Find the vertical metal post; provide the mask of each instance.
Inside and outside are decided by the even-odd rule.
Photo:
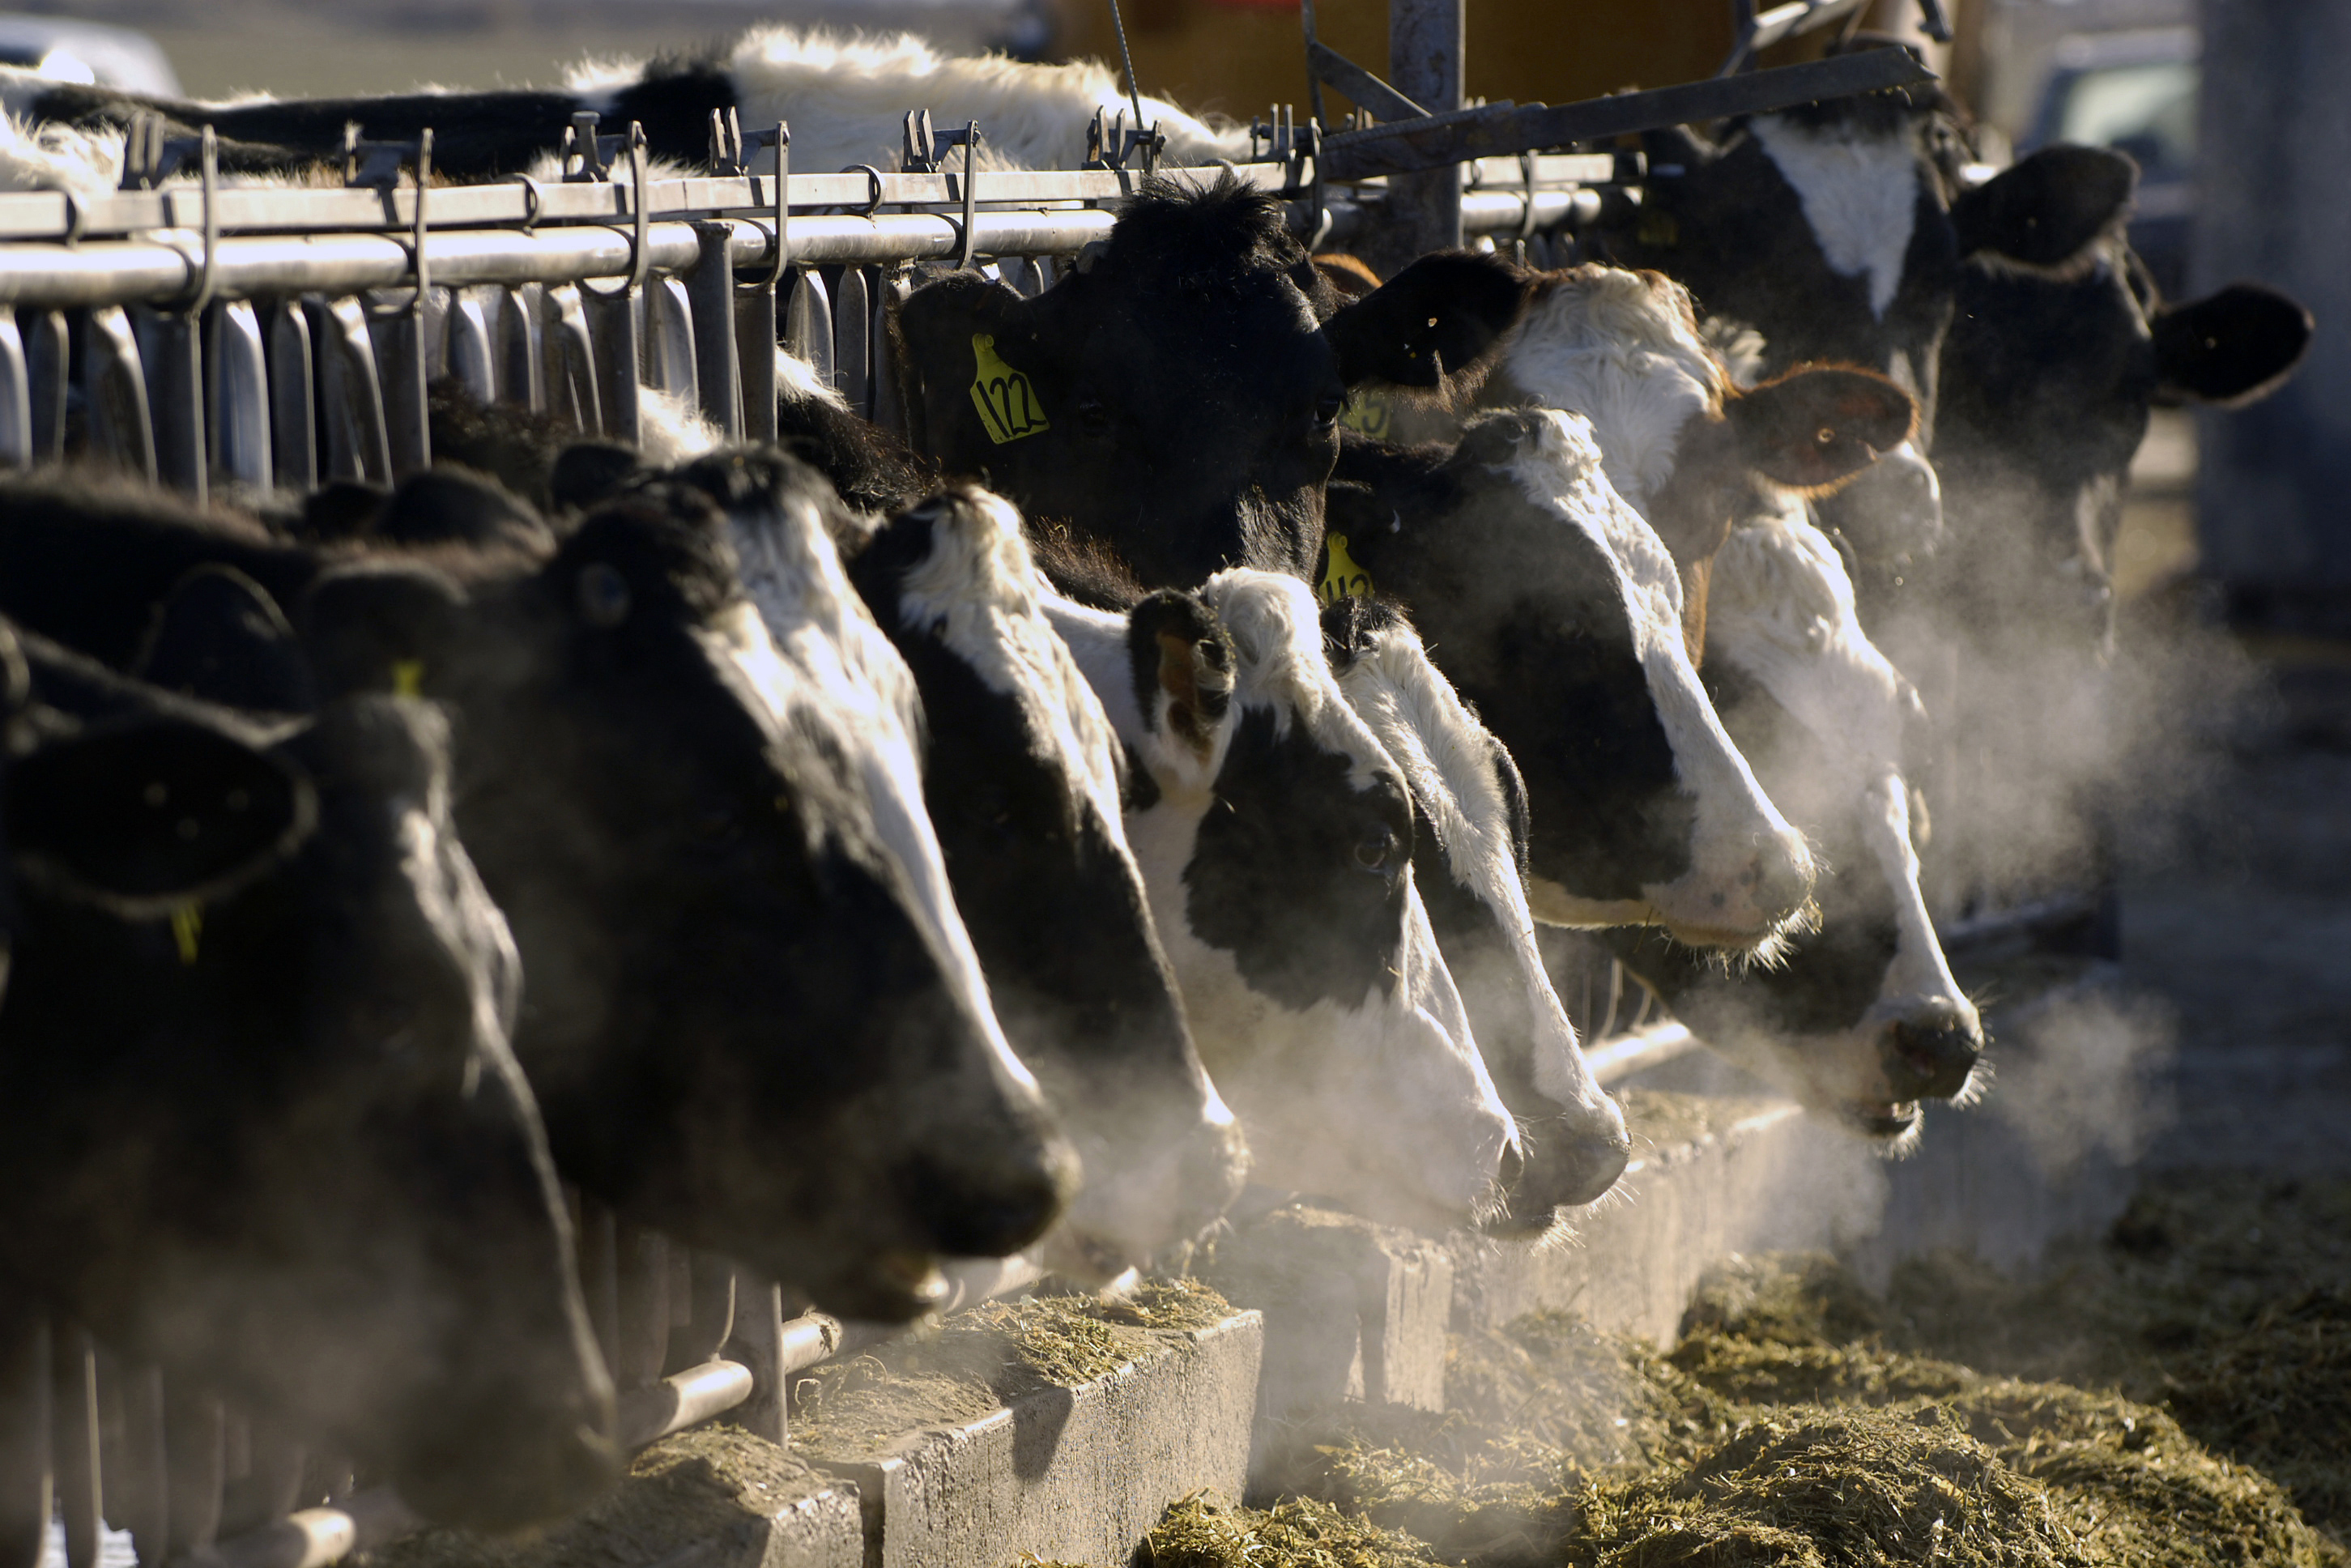
[[[267,307],[266,342],[272,469],[277,486],[303,495],[317,487],[319,476],[315,361],[308,316],[299,300],[282,300]]]
[[[580,293],[576,285],[567,284],[544,288],[541,299],[541,321],[547,413],[573,424],[583,435],[599,435],[604,429],[601,403],[598,394],[593,346]]]
[[[538,285],[526,285],[502,290],[500,327],[501,361],[497,381],[506,401],[536,413],[548,408],[546,367],[544,360]]]
[[[780,1368],[782,1332],[781,1292],[778,1286],[743,1273],[736,1281],[733,1333],[727,1343],[727,1358],[749,1367],[755,1379],[753,1395],[732,1416],[745,1430],[779,1444],[788,1440],[788,1396]]]
[[[865,269],[852,266],[843,270],[834,310],[835,385],[852,410],[862,415],[869,412],[872,352],[872,313]]]
[[[126,1367],[122,1380],[124,1399],[124,1464],[110,1469],[110,1476],[120,1470],[122,1486],[110,1484],[109,1491],[122,1493],[123,1507],[111,1521],[130,1531],[141,1563],[166,1562],[170,1501],[165,1439],[164,1387],[161,1370],[151,1366]]]
[[[169,1533],[173,1557],[207,1552],[217,1538],[225,1475],[225,1413],[219,1398],[181,1387],[168,1391],[163,1422],[169,1480]]]
[[[674,1300],[691,1301],[691,1316],[673,1325],[665,1371],[674,1372],[704,1364],[718,1355],[733,1333],[737,1284],[733,1266],[721,1257],[695,1249],[688,1254],[680,1249],[691,1278],[687,1291],[680,1291],[673,1281]]]
[[[82,371],[92,449],[151,486],[157,482],[157,461],[138,343],[127,312],[119,305],[93,308],[87,317]]]
[[[200,321],[181,313],[150,313],[142,309],[141,342],[149,351],[145,366],[149,405],[152,417],[157,472],[163,482],[204,503],[207,496],[205,401]]]
[[[645,292],[645,313],[650,349],[647,382],[674,396],[698,392],[697,340],[692,303],[684,283],[673,276],[652,279]]]
[[[444,359],[447,371],[473,395],[485,403],[497,399],[496,356],[493,349],[487,317],[481,299],[462,289],[453,291],[444,321],[446,335]]]
[[[0,1564],[7,1568],[39,1568],[46,1548],[52,1505],[50,1329],[42,1312],[20,1295],[0,1305]]]
[[[904,438],[909,433],[909,420],[894,344],[888,329],[889,316],[911,294],[911,286],[904,270],[883,274],[875,299],[875,333],[876,355],[872,419],[882,428]]]
[[[778,343],[778,297],[773,287],[747,290],[737,297],[735,324],[745,439],[753,442],[774,441],[778,433],[777,388],[775,358]]]
[[[820,274],[813,267],[796,269],[791,297],[785,316],[785,341],[792,353],[810,365],[820,380],[829,386],[834,384],[834,347],[831,312],[828,292]]]
[[[1464,0],[1389,0],[1389,83],[1434,115],[1462,108],[1466,37]],[[1388,271],[1427,251],[1461,245],[1460,174],[1456,166],[1419,173],[1390,176],[1387,199],[1388,217],[1380,263]]]
[[[642,425],[639,398],[643,335],[641,328],[642,296],[633,292],[617,298],[595,295],[590,298],[595,376],[593,382],[604,434],[633,445],[642,442]]]
[[[58,1331],[54,1347],[55,1453],[57,1487],[68,1568],[98,1568],[103,1532],[98,1380],[95,1348],[87,1331],[67,1327]]]
[[[722,431],[729,442],[740,442],[744,434],[743,377],[737,362],[736,285],[731,259],[732,225],[725,223],[696,224],[697,259],[689,287],[699,408],[704,417]]]
[[[326,413],[328,477],[389,485],[392,477],[391,446],[365,307],[357,298],[320,304],[315,326],[320,363],[319,395]]]
[[[669,1274],[666,1239],[660,1233],[625,1223],[618,1228],[616,1314],[620,1354],[610,1368],[617,1385],[625,1389],[657,1382],[661,1375],[670,1330]]]
[[[71,375],[69,328],[65,314],[60,309],[30,313],[29,319],[20,318],[20,329],[26,338],[27,368],[31,389],[31,426],[34,458],[37,463],[61,460]]]
[[[0,465],[21,467],[33,462],[32,383],[24,345],[13,313],[0,309]]]
[[[214,306],[209,323],[208,358],[214,376],[213,459],[225,476],[238,485],[262,489],[271,486],[275,467],[272,448],[273,401],[266,371],[265,345],[259,319],[251,302],[233,299]]]

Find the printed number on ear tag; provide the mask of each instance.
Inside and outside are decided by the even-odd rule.
[[[1367,573],[1349,554],[1347,536],[1326,533],[1325,545],[1326,570],[1317,586],[1317,599],[1326,608],[1347,597],[1371,598],[1374,591]]]
[[[184,966],[193,966],[198,961],[203,924],[200,906],[191,904],[179,906],[172,911],[170,917],[171,927],[181,963]]]
[[[1050,427],[1028,376],[1007,364],[996,352],[994,337],[977,333],[971,338],[977,369],[970,393],[992,443],[999,445],[1040,434]]]
[[[416,660],[395,660],[391,666],[393,692],[396,696],[413,698],[421,696],[424,672],[423,662]]]
[[[1374,392],[1359,389],[1350,392],[1338,419],[1341,423],[1374,439],[1387,439],[1392,426],[1392,411],[1386,400]]]

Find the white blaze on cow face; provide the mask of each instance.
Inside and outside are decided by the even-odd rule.
[[[1121,619],[1057,604],[1050,612],[1151,781],[1126,824],[1204,1060],[1248,1134],[1260,1183],[1332,1197],[1371,1218],[1432,1229],[1464,1222],[1490,1199],[1500,1156],[1515,1138],[1411,880],[1409,805],[1395,762],[1345,703],[1322,654],[1315,605],[1299,580],[1238,569],[1217,574],[1200,593],[1231,631],[1236,654],[1232,698],[1206,738],[1174,731],[1163,696],[1137,693]]]
[[[1479,1033],[1480,1051],[1503,1082],[1528,1086],[1548,1105],[1528,1104],[1506,1092],[1512,1111],[1543,1124],[1529,1136],[1557,1150],[1530,1150],[1530,1170],[1536,1169],[1539,1153],[1552,1155],[1546,1187],[1524,1205],[1512,1194],[1513,1214],[1529,1206],[1543,1212],[1519,1218],[1539,1223],[1557,1202],[1589,1201],[1622,1170],[1629,1145],[1621,1111],[1593,1080],[1540,954],[1523,873],[1522,811],[1505,792],[1502,770],[1511,767],[1500,746],[1430,662],[1416,632],[1398,616],[1377,625],[1338,676],[1347,700],[1398,766],[1442,853],[1441,868],[1483,908],[1506,958],[1475,979],[1454,960],[1458,983],[1509,985],[1520,993],[1504,1015],[1525,1022],[1524,1036],[1499,1039],[1491,1029]]]
[[[855,767],[868,794],[877,835],[903,874],[924,932],[944,956],[942,968],[983,1024],[993,1066],[1029,1096],[1038,1092],[1034,1079],[1005,1041],[990,1004],[987,983],[951,893],[942,854],[924,805],[919,749],[920,707],[911,674],[848,584],[834,547],[815,507],[795,495],[778,511],[729,517],[729,533],[750,603],[727,613],[721,655],[741,672],[779,726],[797,723],[821,727]]]
[[[1033,1061],[1086,1165],[1086,1183],[1061,1225],[1040,1246],[1047,1267],[1071,1279],[1105,1278],[1190,1238],[1238,1192],[1248,1160],[1234,1119],[1183,1033],[1181,1009],[1147,911],[1147,893],[1123,826],[1123,748],[1100,698],[1044,612],[1039,579],[1013,506],[989,492],[969,488],[915,508],[910,518],[929,523],[930,554],[896,580],[895,616],[908,631],[926,631],[974,673],[990,694],[1016,706],[1040,772],[1071,793],[1061,808],[1073,826],[1064,837],[1085,861],[1107,852],[1112,865],[1059,862],[1069,878],[1090,879],[1084,895],[1124,883],[1127,894],[1078,906],[1106,921],[1130,904],[1146,928],[1133,947],[1101,934],[1113,959],[1150,972],[1113,974],[1112,979],[1160,987],[1134,1001],[1129,1015],[1164,1000],[1172,1021],[1165,1032],[1134,1020],[1121,1051],[1116,1041],[1040,1041]],[[1007,1028],[1020,1036],[1013,989],[999,987]],[[1031,889],[1023,898],[1031,909],[1052,892]],[[934,789],[955,789],[957,780],[934,778]],[[983,903],[968,905],[977,923],[987,905]]]
[[[1872,313],[1882,319],[1897,293],[1916,221],[1923,151],[1917,128],[1907,123],[1897,133],[1845,124],[1810,128],[1774,114],[1750,120],[1748,129],[1798,197],[1815,242],[1831,269],[1844,277],[1865,277]]]
[[[1608,483],[1586,420],[1549,409],[1534,411],[1531,439],[1520,444],[1506,469],[1529,501],[1597,542],[1616,576],[1649,695],[1671,748],[1679,789],[1695,802],[1689,870],[1671,883],[1645,885],[1637,901],[1579,897],[1559,883],[1538,876],[1531,884],[1533,913],[1548,924],[1587,927],[1659,924],[1692,946],[1767,946],[1796,923],[1815,872],[1804,841],[1765,794],[1720,723],[1691,663],[1682,634],[1682,587],[1674,562],[1658,536]]]
[[[1908,1136],[1916,1127],[1913,1084],[1895,1083],[1888,1066],[1936,1041],[1983,1043],[1980,1019],[1949,968],[1922,894],[1903,757],[1924,719],[1916,693],[1865,635],[1857,618],[1854,587],[1835,549],[1796,506],[1740,527],[1717,559],[1710,643],[1717,656],[1755,682],[1804,732],[1783,737],[1765,760],[1775,789],[1801,821],[1824,831],[1831,823],[1848,824],[1870,861],[1835,868],[1836,878],[1879,878],[1884,889],[1865,902],[1875,907],[1890,904],[1896,946],[1875,1001],[1847,1027],[1824,1034],[1789,1036],[1752,1030],[1725,1041],[1731,1050],[1805,1100],[1886,1135]],[[1971,1071],[1952,1097],[1966,1100],[1976,1088]],[[1709,1038],[1734,1033],[1709,1018]]]

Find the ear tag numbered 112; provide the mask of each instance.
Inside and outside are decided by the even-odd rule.
[[[1050,427],[1034,388],[1026,374],[1009,366],[997,352],[993,335],[974,333],[971,340],[976,361],[976,376],[969,392],[991,442],[999,445],[1043,433]]]

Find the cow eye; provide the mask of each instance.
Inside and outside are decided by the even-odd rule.
[[[1317,401],[1314,410],[1317,425],[1326,427],[1337,423],[1344,405],[1344,393],[1337,391],[1330,391],[1323,393]]]
[[[1354,855],[1359,864],[1367,871],[1384,876],[1392,873],[1400,841],[1393,830],[1384,825],[1368,831],[1354,847]]]
[[[1110,411],[1104,403],[1095,398],[1081,398],[1076,404],[1077,420],[1081,430],[1090,435],[1101,435],[1109,432],[1113,422]]]
[[[625,579],[618,570],[607,562],[590,562],[580,570],[575,586],[580,615],[590,625],[605,629],[615,627],[627,618],[631,609],[631,591]]]

